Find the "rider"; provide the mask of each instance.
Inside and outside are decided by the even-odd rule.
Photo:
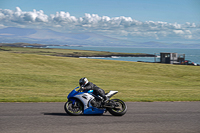
[[[81,78],[79,81],[79,84],[82,90],[93,90],[93,94],[97,96],[97,95],[101,95],[99,96],[103,97],[105,103],[108,99],[105,94],[104,90],[100,88],[91,82],[89,82],[87,78],[83,77],[85,78]]]

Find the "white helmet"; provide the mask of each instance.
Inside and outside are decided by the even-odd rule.
[[[81,78],[79,81],[79,85],[82,87],[86,86],[88,83],[89,82],[87,78],[83,77],[85,78]]]

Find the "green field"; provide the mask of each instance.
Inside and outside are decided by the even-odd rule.
[[[5,51],[13,53],[31,54],[44,55],[54,56],[69,57],[78,57],[82,56],[87,57],[100,56],[109,56],[116,55],[120,56],[125,55],[126,57],[126,55],[130,56],[130,55],[134,56],[139,55],[146,55],[148,54],[140,53],[122,53],[101,51],[97,51],[81,50],[65,49],[59,49],[43,48],[32,48],[16,47],[12,47],[2,46],[4,47],[0,47],[0,51]]]
[[[94,59],[90,59],[66,57],[52,56],[38,52],[42,49],[33,49],[17,48],[14,50],[0,50],[0,102],[63,102],[67,100],[66,97],[69,92],[74,88],[78,86],[78,82],[80,78],[85,77],[106,91],[112,90],[116,90],[120,92],[114,97],[127,101],[200,101],[200,66],[171,65],[167,64],[147,63],[136,62],[116,61]],[[58,49],[52,49],[46,51],[50,53],[56,52],[57,53],[64,53],[68,50]],[[32,52],[22,52],[25,51],[29,50]],[[74,52],[82,52],[77,50]]]

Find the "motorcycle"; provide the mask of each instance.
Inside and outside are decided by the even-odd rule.
[[[87,115],[104,115],[102,114],[108,111],[111,114],[115,116],[120,116],[124,115],[127,111],[127,105],[122,100],[118,99],[110,99],[111,97],[117,93],[119,92],[117,91],[111,91],[108,93],[106,93],[106,95],[108,99],[106,102],[103,102],[103,98],[101,96],[97,96],[93,94],[93,90],[84,90],[82,93],[80,88],[78,91],[75,90],[79,88],[80,87],[77,87],[71,91],[68,95],[68,97],[67,95],[68,101],[65,103],[64,108],[67,114],[77,116],[82,114]]]

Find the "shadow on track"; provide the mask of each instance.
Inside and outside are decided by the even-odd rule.
[[[60,116],[71,116],[66,113],[41,113],[45,115]]]
[[[67,113],[41,113],[44,115],[59,116],[72,116],[67,114]],[[95,115],[88,115],[82,114],[78,116],[111,116],[113,115],[103,114],[97,115],[99,114]]]

